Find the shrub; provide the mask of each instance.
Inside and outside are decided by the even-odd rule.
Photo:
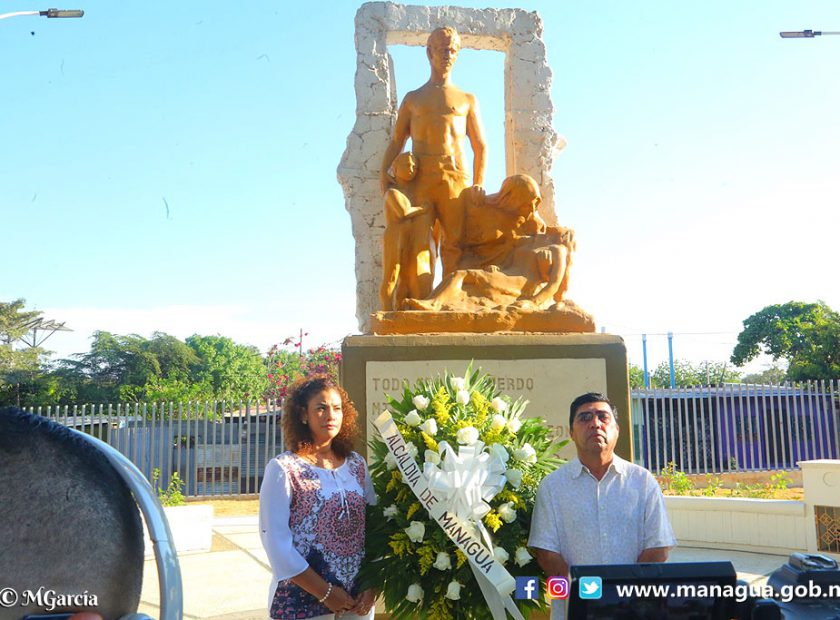
[[[660,472],[660,485],[663,490],[678,495],[687,495],[694,487],[694,483],[689,479],[685,473],[676,469],[676,464],[672,461],[667,464]]]
[[[185,484],[180,478],[179,473],[175,472],[171,475],[169,485],[164,489],[158,485],[161,473],[159,468],[154,468],[152,478],[152,485],[157,487],[158,498],[162,506],[180,506],[186,503],[182,491]]]
[[[709,474],[707,477],[707,482],[706,486],[702,491],[702,495],[708,497],[713,497],[717,495],[717,491],[721,488],[723,483],[720,477]]]

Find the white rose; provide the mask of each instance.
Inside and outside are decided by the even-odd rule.
[[[470,401],[471,396],[469,390],[459,390],[456,395],[456,403],[463,405],[467,405]]]
[[[452,567],[450,556],[445,552],[438,552],[435,562],[433,563],[433,567],[437,569],[443,571],[448,570]]]
[[[494,397],[491,402],[491,406],[496,412],[500,413],[506,411],[508,406],[506,402],[500,397]]]
[[[439,465],[441,461],[440,454],[436,451],[426,449],[424,454],[424,458],[425,462],[430,463],[435,465]]]
[[[461,584],[456,581],[451,581],[448,585],[445,597],[452,600],[459,600],[460,596]]]
[[[503,416],[497,413],[493,416],[490,427],[492,431],[500,431],[505,428],[507,423],[507,419]]]
[[[430,399],[422,395],[418,395],[413,397],[412,402],[416,408],[416,409],[420,411],[424,411],[428,407],[430,403]]]
[[[504,463],[507,463],[509,459],[509,454],[505,448],[501,444],[495,443],[488,447],[489,453],[497,458]]]
[[[407,453],[415,460],[419,452],[417,446],[412,443],[408,443],[407,446]]]
[[[522,483],[523,473],[521,470],[515,469],[507,469],[504,474],[507,480],[514,488],[518,489]]]
[[[463,377],[454,377],[450,379],[451,386],[456,390],[462,390],[465,388],[466,382]]]
[[[414,603],[419,602],[423,598],[424,592],[420,584],[415,582],[414,584],[410,585],[407,591],[405,598],[409,601]]]
[[[532,560],[532,557],[528,550],[524,547],[518,547],[515,552],[514,558],[517,565],[521,567],[528,563]]]
[[[404,528],[404,530],[411,541],[417,543],[422,542],[425,532],[425,526],[423,522],[417,521],[411,521],[410,527]]]
[[[520,448],[514,451],[514,457],[519,460],[526,463],[533,464],[537,462],[537,458],[536,453],[534,449],[529,443],[526,443]]]
[[[406,424],[410,426],[415,427],[421,423],[422,419],[416,410],[412,410],[406,415],[404,420]]]
[[[383,516],[390,520],[398,514],[398,510],[397,505],[393,504],[383,509]]]
[[[506,563],[509,558],[509,555],[507,551],[501,547],[493,546],[493,553],[494,559],[498,562],[503,565]]]
[[[516,418],[512,418],[507,421],[507,428],[511,433],[516,434],[520,429],[522,424],[520,420]]]
[[[497,511],[502,520],[507,523],[511,523],[516,520],[516,513],[513,502],[505,502],[498,507]]]
[[[467,426],[457,431],[456,436],[458,443],[466,445],[473,445],[478,441],[479,435],[478,430],[471,426]]]
[[[392,470],[396,468],[397,464],[395,458],[390,451],[384,456],[384,461],[386,465],[388,470]]]
[[[428,418],[421,424],[419,428],[428,435],[433,436],[437,433],[438,429],[437,423],[434,418]]]

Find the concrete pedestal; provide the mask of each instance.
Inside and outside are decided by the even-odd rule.
[[[569,437],[568,420],[570,403],[578,395],[591,391],[605,392],[618,407],[618,419],[621,431],[615,452],[632,462],[632,451],[627,356],[623,340],[618,336],[598,334],[425,334],[424,335],[350,336],[342,344],[342,382],[360,414],[359,424],[365,431],[365,442],[372,433],[371,420],[386,407],[386,394],[400,396],[405,380],[412,386],[416,380],[448,372],[462,377],[469,363],[494,376],[501,392],[514,398],[521,397],[529,400],[526,415],[545,418],[560,440]],[[560,453],[565,459],[574,456],[574,447],[570,444]]]

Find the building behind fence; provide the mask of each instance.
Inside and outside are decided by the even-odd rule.
[[[114,447],[130,459],[150,481],[157,470],[158,486],[166,488],[176,472],[184,485],[182,493],[187,497],[234,496],[258,494],[265,466],[269,460],[283,450],[282,432],[280,422],[282,402],[268,401],[236,404],[218,402],[171,404],[143,404],[29,408],[30,412],[50,418],[57,422],[95,436]]]
[[[633,390],[631,400],[636,461],[656,473],[673,461],[677,469],[689,473],[716,473],[734,471],[795,469],[799,461],[818,459],[838,459],[840,454],[840,407],[838,403],[838,382],[820,382],[794,385],[756,385],[732,384],[719,387],[696,387],[654,390]]]
[[[734,385],[631,391],[634,448],[637,462],[656,473],[673,461],[678,469],[687,473],[714,473],[751,470],[795,469],[802,460],[840,458],[840,385],[835,381],[795,385]],[[266,463],[283,449],[280,420],[283,403],[270,401],[245,403],[144,404],[30,408],[32,412],[99,437],[127,456],[151,480],[156,469],[160,472],[158,485],[166,487],[175,472],[184,483],[185,497],[246,496],[258,493]]]

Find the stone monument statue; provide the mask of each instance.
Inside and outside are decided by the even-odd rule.
[[[622,427],[631,428],[627,352],[621,337],[595,332],[594,319],[569,299],[577,243],[586,243],[582,230],[575,234],[570,211],[557,215],[551,169],[565,143],[553,129],[552,75],[543,38],[544,24],[536,10],[405,5],[387,0],[362,3],[355,17],[356,77],[356,117],[337,170],[355,243],[356,315],[360,334],[346,337],[342,345],[342,381],[353,399],[368,437],[376,431],[370,421],[389,405],[385,395],[402,394],[406,384],[447,372],[459,375],[468,367],[482,367],[511,399],[530,400],[529,414],[544,418],[560,440],[569,436],[568,419],[556,405],[593,390],[608,393],[617,405]],[[455,65],[461,49],[496,51],[504,60],[504,144],[487,148],[477,97],[456,87]],[[395,46],[424,47],[431,71],[427,82],[398,100],[394,61],[389,52]],[[489,156],[504,158],[505,178],[499,187],[486,187],[485,165]],[[632,461],[630,435],[620,437],[616,453]],[[575,84],[565,84],[565,96],[574,92]]]
[[[436,255],[433,250],[431,237],[435,219],[431,203],[417,200],[417,193],[412,183],[416,175],[416,160],[412,153],[403,153],[393,160],[394,177],[390,179],[384,195],[386,227],[383,237],[383,275],[380,290],[380,301],[382,310],[395,310],[405,298],[423,299],[431,293],[433,281],[433,267]]]
[[[480,201],[467,198],[466,203],[465,233],[461,246],[462,255],[455,271],[445,275],[442,282],[427,299],[406,299],[401,306],[407,310],[452,311],[477,311],[514,309],[535,311],[549,309],[561,303],[568,287],[569,269],[575,247],[573,230],[560,227],[548,227],[536,211],[541,199],[537,183],[528,175],[514,175],[504,180],[500,192]]]
[[[380,294],[381,312],[373,315],[371,323],[377,333],[413,333],[417,331],[495,331],[511,329],[542,331],[595,331],[591,317],[564,298],[568,287],[570,266],[575,248],[574,233],[571,229],[547,225],[536,209],[542,200],[538,183],[527,174],[508,177],[497,194],[486,196],[483,181],[486,159],[486,148],[477,99],[452,84],[451,75],[460,46],[460,37],[453,27],[436,28],[428,37],[426,51],[431,69],[430,80],[404,97],[380,169],[380,187],[385,197],[386,230],[383,239],[383,273]],[[471,186],[465,169],[463,145],[467,139],[474,155]],[[443,281],[432,291],[436,247],[440,248]],[[475,313],[484,313],[484,328],[476,329]],[[412,153],[400,152],[411,137]]]
[[[428,38],[426,51],[431,69],[430,79],[418,89],[408,93],[400,106],[393,134],[383,157],[380,173],[381,191],[385,193],[391,181],[387,171],[408,140],[412,139],[412,152],[419,166],[414,182],[414,193],[417,200],[431,204],[442,235],[440,240],[443,274],[453,272],[460,256],[460,245],[464,222],[464,213],[460,203],[461,192],[469,185],[464,163],[463,146],[464,138],[468,139],[473,151],[472,189],[475,194],[483,196],[483,181],[486,163],[486,150],[478,104],[474,95],[464,92],[452,83],[450,78],[460,47],[460,38],[455,28],[445,27],[434,30]]]

